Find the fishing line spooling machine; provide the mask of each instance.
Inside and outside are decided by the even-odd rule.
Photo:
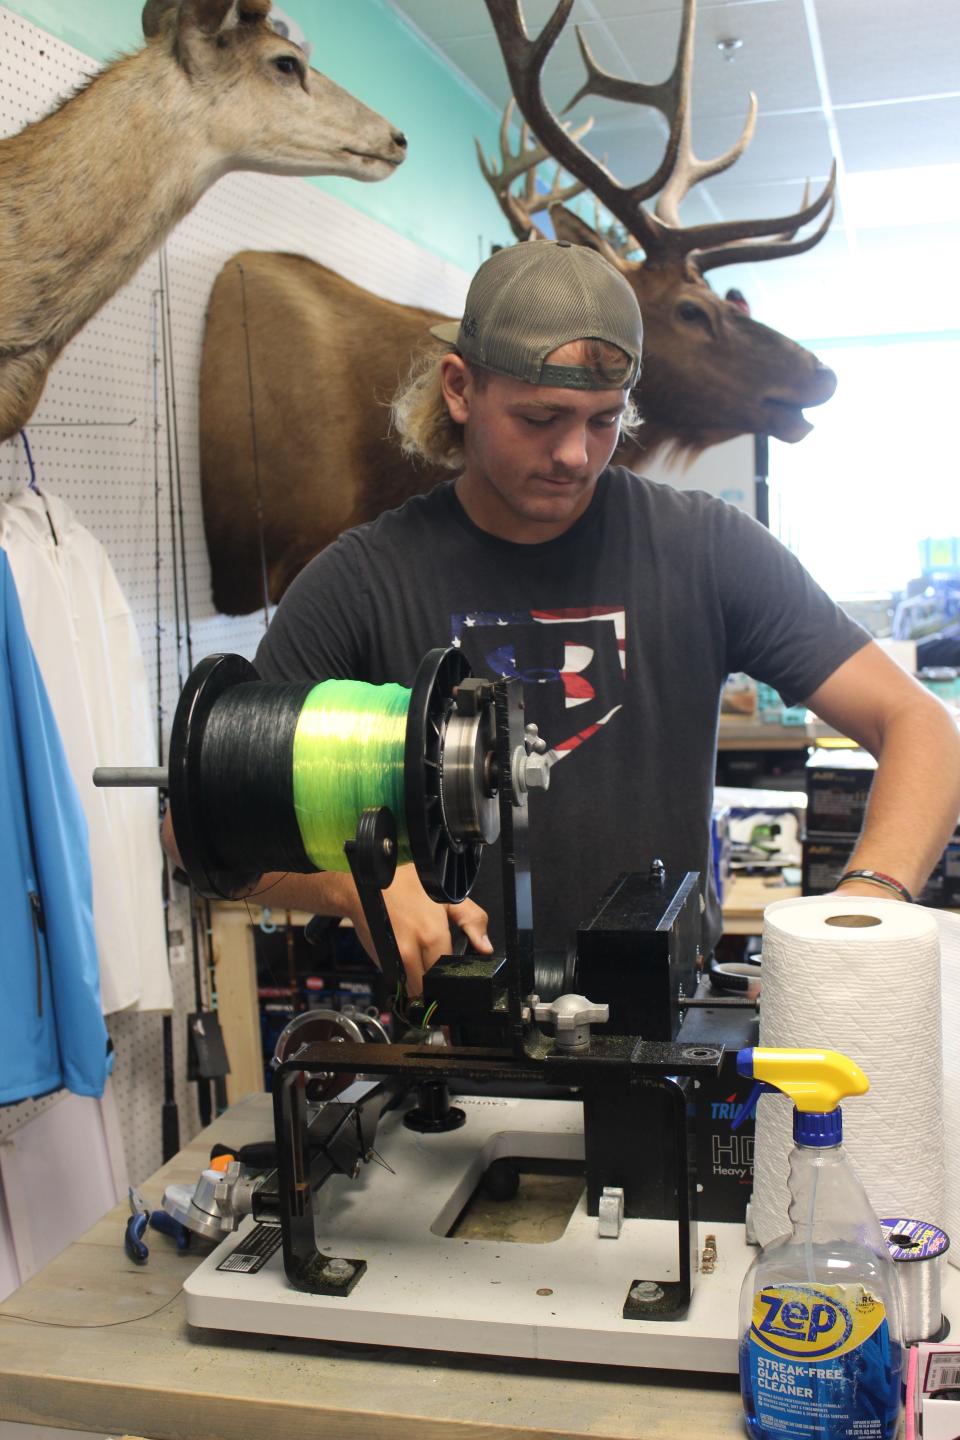
[[[343,1016],[307,1011],[294,1019],[270,1066],[277,1165],[253,1191],[238,1162],[223,1176],[204,1176],[191,1202],[206,1215],[214,1203],[226,1240],[185,1284],[188,1323],[365,1342],[375,1337],[492,1353],[539,1354],[549,1334],[552,1358],[604,1357],[635,1364],[637,1334],[655,1320],[681,1324],[692,1304],[698,1253],[692,1123],[697,1078],[717,1075],[723,1043],[681,1031],[696,988],[699,893],[696,872],[669,878],[661,861],[615,880],[578,932],[572,967],[555,965],[548,994],[535,952],[527,793],[546,788],[556,755],[525,721],[521,680],[473,677],[459,648],[431,650],[409,689],[338,681],[277,685],[261,682],[249,662],[231,654],[209,657],[193,671],[180,698],[171,733],[168,771],[98,771],[96,783],[165,785],[177,846],[190,879],[204,893],[234,898],[268,892],[266,873],[350,869],[384,978],[396,986],[405,1027],[393,1036],[352,1034]],[[502,952],[442,955],[422,974],[421,1023],[405,1012],[404,969],[383,895],[400,863],[412,862],[427,893],[438,903],[457,904],[470,893],[485,845],[499,839]],[[577,1218],[551,1248],[551,1287],[543,1287],[543,1245],[513,1246],[509,1265],[490,1271],[500,1246],[469,1246],[457,1233],[457,1219],[474,1190],[498,1164],[498,1194],[518,1184],[525,1156],[545,1173],[583,1173]],[[281,1247],[249,1262],[233,1248],[262,1240],[279,1228]],[[503,1303],[491,1303],[491,1280],[507,1285],[517,1324],[503,1324]],[[596,1306],[586,1318],[583,1275],[597,1273]],[[663,1363],[673,1340],[649,1347],[647,1363]],[[223,1303],[222,1290],[244,1274],[243,1287]],[[690,1346],[713,1333],[694,1320]],[[543,1294],[554,1296],[545,1330]]]

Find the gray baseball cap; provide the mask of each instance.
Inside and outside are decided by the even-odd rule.
[[[466,361],[530,384],[589,390],[632,387],[639,377],[642,345],[642,319],[636,296],[624,276],[592,249],[562,241],[531,240],[498,251],[481,265],[470,283],[462,319],[434,325],[429,333],[455,347]],[[565,343],[592,338],[619,347],[632,363],[624,376],[612,379],[594,367],[546,364],[546,358]]]

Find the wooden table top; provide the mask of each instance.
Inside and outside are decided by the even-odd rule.
[[[736,1377],[540,1363],[193,1330],[186,1325],[180,1284],[200,1256],[179,1256],[170,1238],[148,1230],[149,1262],[138,1268],[127,1258],[122,1241],[128,1211],[120,1205],[0,1306],[0,1420],[168,1440],[302,1440],[307,1435],[339,1440],[518,1440],[522,1437],[647,1437],[651,1440],[730,1440],[743,1434]],[[256,1094],[234,1106],[140,1187],[148,1205],[157,1206],[166,1183],[194,1181],[216,1140],[238,1145],[272,1135],[270,1097]]]

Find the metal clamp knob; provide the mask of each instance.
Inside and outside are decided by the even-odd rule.
[[[567,1051],[585,1049],[590,1045],[590,1025],[609,1021],[609,1006],[605,1004],[595,1004],[582,995],[568,994],[558,997],[549,1003],[540,1002],[533,1006],[533,1017],[539,1023],[551,1024],[554,1028],[557,1048]]]

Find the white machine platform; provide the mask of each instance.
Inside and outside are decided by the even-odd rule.
[[[498,1158],[576,1163],[583,1160],[582,1107],[576,1102],[475,1096],[452,1099],[468,1116],[462,1129],[422,1136],[406,1128],[398,1110],[385,1115],[376,1134],[377,1152],[385,1164],[369,1163],[355,1182],[339,1176],[325,1183],[315,1198],[317,1251],[330,1258],[365,1261],[367,1268],[349,1294],[328,1296],[294,1290],[284,1276],[279,1229],[255,1225],[250,1217],[202,1263],[184,1284],[190,1325],[358,1343],[554,1360],[723,1372],[737,1371],[737,1308],[742,1277],[756,1251],[745,1243],[743,1225],[700,1222],[700,1247],[707,1232],[716,1237],[716,1263],[710,1274],[695,1274],[693,1298],[685,1319],[670,1321],[624,1319],[622,1312],[632,1281],[678,1277],[678,1229],[673,1221],[625,1220],[618,1238],[599,1238],[597,1218],[587,1215],[584,1191],[564,1226],[562,1213],[540,1229],[559,1238],[541,1239],[536,1225],[524,1230],[538,1239],[465,1238],[462,1229],[451,1235],[490,1163]],[[960,1319],[960,1274],[947,1268],[943,1277],[944,1311]]]

